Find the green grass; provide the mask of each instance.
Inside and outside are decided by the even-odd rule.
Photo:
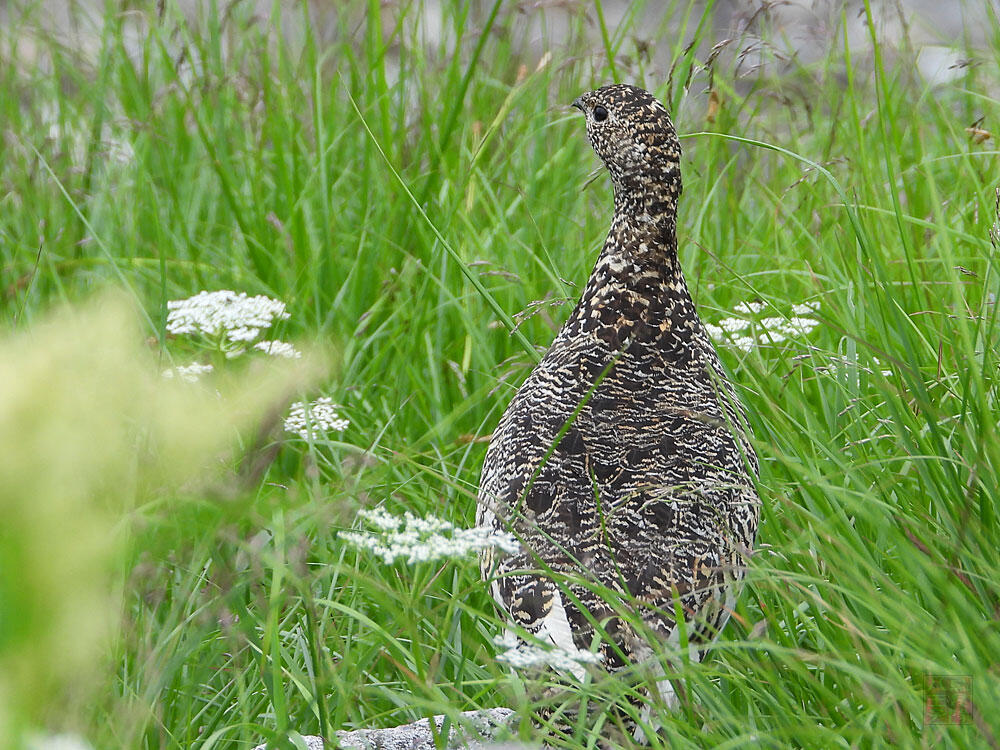
[[[1000,25],[956,84],[931,89],[915,76],[912,51],[903,46],[892,58],[872,40],[779,76],[746,79],[720,57],[710,77],[720,105],[710,121],[705,59],[716,38],[697,10],[677,4],[681,27],[646,23],[638,9],[615,27],[600,4],[572,15],[566,36],[549,40],[547,65],[521,53],[525,17],[506,4],[444,5],[445,44],[439,51],[420,44],[421,2],[382,3],[345,3],[337,33],[322,34],[306,10],[255,20],[241,4],[209,4],[199,23],[187,23],[170,1],[158,20],[152,3],[136,3],[148,21],[134,39],[132,13],[107,13],[90,61],[46,34],[24,35],[39,11],[11,12],[0,69],[3,162],[0,219],[3,317],[13,329],[27,329],[57,302],[78,302],[106,284],[126,288],[147,316],[145,332],[169,359],[178,349],[165,335],[166,302],[205,289],[234,289],[281,298],[292,312],[281,337],[330,344],[338,364],[319,390],[342,404],[352,426],[338,439],[283,444],[258,484],[227,499],[157,497],[131,514],[120,634],[87,694],[53,698],[45,724],[82,733],[98,748],[248,748],[265,738],[401,723],[432,714],[504,704],[529,712],[536,685],[496,663],[492,638],[500,629],[474,560],[390,567],[336,539],[361,509],[379,504],[471,525],[484,442],[507,402],[584,283],[611,216],[610,187],[586,141],[582,120],[565,105],[581,92],[616,78],[653,88],[675,113],[686,157],[679,226],[681,259],[704,320],[714,323],[746,299],[767,301],[780,316],[802,301],[819,302],[822,325],[800,339],[746,353],[725,347],[723,357],[745,398],[761,463],[762,524],[747,586],[733,620],[704,663],[678,667],[685,698],[678,712],[660,711],[664,747],[995,747],[1000,741],[1000,609],[998,248],[991,243],[999,168],[995,138],[976,143],[965,127],[1000,130]],[[972,716],[961,726],[924,724],[926,679],[935,675],[972,677]],[[620,682],[598,681],[580,694],[607,707],[625,688]],[[640,54],[637,38],[669,51],[672,77]],[[540,299],[548,303],[510,335],[502,322]],[[585,725],[565,746],[594,743]]]

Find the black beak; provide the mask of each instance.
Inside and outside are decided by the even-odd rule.
[[[571,104],[571,106],[576,108],[583,112],[584,108],[581,98],[576,98]]]

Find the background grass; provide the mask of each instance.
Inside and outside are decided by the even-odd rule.
[[[547,27],[555,9],[443,3],[439,46],[424,40],[432,25],[421,2],[342,4],[331,27],[318,28],[309,5],[256,17],[245,5],[208,2],[195,20],[168,3],[108,6],[91,57],[37,30],[37,7],[10,12],[0,73],[3,156],[0,233],[4,318],[24,330],[55,302],[75,302],[108,283],[128,289],[148,316],[147,331],[167,360],[179,350],[164,334],[166,301],[221,287],[271,295],[290,305],[282,337],[331,342],[339,365],[321,390],[342,404],[352,426],[338,439],[284,444],[259,484],[227,500],[159,498],[132,514],[120,634],[87,695],[53,696],[47,725],[80,732],[98,748],[246,748],[265,738],[405,722],[422,716],[504,704],[529,710],[538,688],[494,661],[497,622],[474,561],[389,567],[337,540],[362,508],[379,504],[471,525],[485,437],[584,283],[611,216],[610,188],[583,136],[583,123],[565,105],[581,92],[617,78],[653,88],[674,111],[685,151],[679,251],[702,317],[713,323],[747,300],[765,301],[781,316],[803,301],[819,302],[823,326],[790,343],[722,354],[747,403],[762,465],[763,520],[747,588],[719,646],[699,665],[681,665],[682,710],[660,715],[668,747],[996,747],[1000,736],[998,487],[997,248],[991,243],[998,167],[994,138],[973,139],[966,127],[997,128],[1000,40],[996,19],[957,83],[930,89],[916,76],[907,44],[884,51],[875,31],[859,50],[844,45],[808,67],[787,62],[781,75],[740,77],[734,53],[708,60],[714,39],[707,10],[678,2],[669,14],[638,6],[612,25],[599,4],[573,6],[559,35]],[[936,675],[972,677],[972,702],[961,726],[925,724],[927,678]],[[522,43],[527,17],[543,20],[545,58]],[[529,347],[507,332],[497,311],[538,310],[518,327]],[[581,692],[606,706],[623,687],[600,680]],[[581,722],[567,747],[593,745],[589,722],[613,719],[607,712]],[[645,41],[668,53],[669,68],[644,55]]]

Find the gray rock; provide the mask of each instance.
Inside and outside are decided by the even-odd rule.
[[[337,746],[345,750],[436,750],[429,719],[422,719],[409,724],[383,729],[365,729],[337,732],[336,737]],[[508,727],[515,712],[503,707],[462,713],[459,725],[451,725],[448,743],[449,748],[466,748],[470,750],[527,750],[524,745],[513,743],[494,744],[492,740]],[[322,738],[315,736],[303,736],[309,750],[325,750],[326,746]],[[443,715],[434,716],[435,730],[441,732],[445,719]],[[261,744],[254,750],[266,750],[266,745]]]

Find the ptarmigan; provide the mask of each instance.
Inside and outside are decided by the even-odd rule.
[[[692,652],[711,641],[727,621],[754,541],[759,517],[759,499],[753,485],[758,463],[748,439],[744,412],[695,309],[677,257],[676,210],[681,191],[680,146],[667,110],[649,92],[630,85],[609,85],[581,96],[572,104],[584,113],[590,142],[610,173],[614,189],[614,214],[608,236],[580,300],[545,355],[515,395],[494,432],[484,464],[479,495],[478,523],[515,532],[522,541],[521,553],[501,557],[485,554],[481,567],[509,621],[563,649],[590,649],[596,633],[592,622],[603,623],[600,648],[605,666],[613,670],[650,656],[649,643],[615,612],[636,611],[651,631],[676,643],[679,639],[675,603],[680,603]]]

